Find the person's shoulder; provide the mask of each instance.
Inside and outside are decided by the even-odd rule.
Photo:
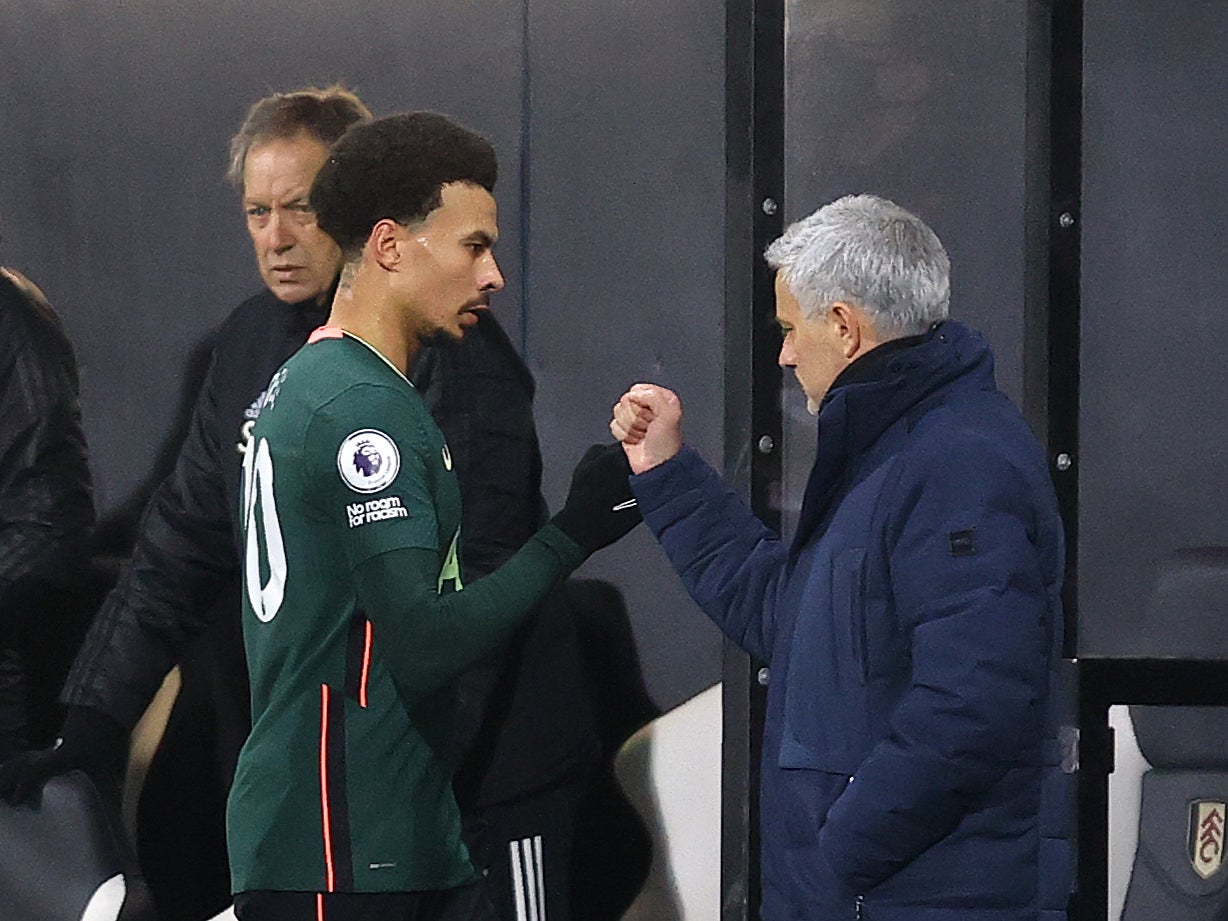
[[[5,332],[6,338],[10,339],[31,323],[34,312],[33,305],[12,271],[0,265],[0,326]]]
[[[327,307],[313,302],[287,303],[265,289],[245,299],[231,311],[219,328],[219,336],[242,337],[254,333],[267,337],[276,332],[290,330],[308,330],[324,323],[328,313]]]
[[[1019,413],[1003,395],[986,393],[984,398],[942,406],[930,413],[916,430],[900,466],[901,486],[924,490],[937,489],[940,494],[957,494],[970,502],[987,501],[1006,507],[1022,502],[1029,504],[1043,496],[1047,502],[1051,492],[1044,451]]]
[[[314,303],[287,304],[265,290],[245,300],[233,310],[211,336],[212,346],[219,362],[232,369],[232,373],[241,373],[241,365],[271,369],[279,365],[303,344],[312,328],[323,323],[327,315],[327,309]]]
[[[938,406],[918,428],[926,433],[928,441],[937,443],[936,448],[945,442],[956,448],[967,450],[974,449],[1011,456],[1019,454],[1030,454],[1039,447],[1039,442],[1016,405],[999,389],[966,390]]]
[[[29,304],[34,304],[51,313],[50,305],[41,289],[27,277],[17,270],[4,266],[0,266],[0,283],[14,295]]]
[[[342,409],[352,406],[364,407],[375,405],[396,407],[399,411],[419,409],[421,401],[411,385],[365,346],[348,337],[322,337],[309,342],[289,359],[278,373],[279,386],[292,388],[304,403],[317,410],[326,407]]]
[[[514,377],[531,391],[534,385],[532,375],[520,354],[513,344],[506,330],[490,310],[478,312],[478,322],[472,331],[474,344],[484,350],[488,355],[497,356],[496,363],[510,376]]]
[[[536,386],[532,375],[504,328],[489,309],[477,312],[477,323],[468,329],[461,341],[444,341],[434,343],[431,348],[442,353],[435,372],[447,377],[454,375],[470,378],[477,375],[492,381],[500,381],[499,386],[526,391],[531,398]]]
[[[10,351],[20,343],[25,347],[32,347],[42,351],[53,347],[52,343],[58,343],[60,348],[67,345],[68,339],[63,323],[48,301],[40,288],[21,273],[8,267],[0,266],[0,325]]]
[[[360,442],[382,446],[381,451],[424,451],[435,446],[430,416],[413,387],[390,370],[365,360],[361,345],[348,340],[330,339],[308,344],[286,363],[273,381],[276,424],[283,432],[301,434],[307,451],[325,458]]]
[[[1000,394],[986,393],[972,398],[941,403],[924,414],[913,426],[913,450],[924,455],[938,456],[967,454],[974,455],[1004,456],[1014,453],[1020,440],[1032,438],[1017,410]]]
[[[269,322],[279,310],[279,301],[265,290],[246,299],[233,309],[220,324],[213,327],[205,339],[211,351],[225,355],[236,353],[245,355],[253,351],[256,344],[267,341]]]
[[[492,311],[488,310],[481,310],[476,312],[477,323],[466,334],[465,339],[488,344],[492,347],[503,349],[514,349],[506,331]]]
[[[0,266],[0,295],[6,307],[11,308],[17,316],[24,320],[35,319],[41,321],[56,319],[56,315],[40,288],[20,272],[5,266]]]
[[[219,328],[219,336],[237,336],[249,333],[255,329],[264,330],[283,316],[290,316],[296,306],[285,304],[266,289],[245,299],[230,312]]]

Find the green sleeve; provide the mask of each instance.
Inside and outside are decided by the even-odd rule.
[[[376,644],[407,707],[415,705],[506,641],[527,614],[561,581],[586,558],[583,551],[552,524],[547,524],[500,568],[458,591],[438,594],[439,554],[424,549],[404,548],[391,550],[362,562],[356,570],[359,607],[372,624]]]

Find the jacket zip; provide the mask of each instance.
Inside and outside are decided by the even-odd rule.
[[[863,921],[864,917],[863,910],[864,912],[864,896],[858,895],[855,900],[855,917],[856,921]]]

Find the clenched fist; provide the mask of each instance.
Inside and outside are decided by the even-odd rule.
[[[670,459],[682,448],[681,424],[682,408],[679,399],[672,391],[654,384],[636,383],[614,405],[610,431],[622,444],[633,473],[640,474]]]

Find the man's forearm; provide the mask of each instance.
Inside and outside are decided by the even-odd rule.
[[[129,728],[138,720],[167,673],[180,660],[188,644],[209,622],[217,592],[237,572],[237,558],[228,522],[217,522],[210,526],[198,521],[190,524],[170,512],[156,496],[146,514],[133,558],[96,616],[67,679],[61,698],[64,703],[96,708]]]
[[[781,573],[785,549],[778,537],[756,518],[740,497],[724,485],[714,470],[689,446],[668,461],[631,480],[646,523],[654,533],[692,598],[729,638],[751,654],[768,661],[772,647],[775,584]]]
[[[547,593],[581,563],[585,554],[554,526],[544,527],[500,569],[454,593],[437,594],[438,559],[431,551],[398,550],[370,559],[358,568],[359,603],[373,626],[377,644],[386,658],[405,703],[411,706],[448,683],[464,670],[497,649]]]
[[[17,585],[46,569],[56,558],[64,537],[63,530],[54,526],[28,521],[10,523],[0,526],[0,589]],[[5,594],[0,590],[0,613],[4,610]]]

